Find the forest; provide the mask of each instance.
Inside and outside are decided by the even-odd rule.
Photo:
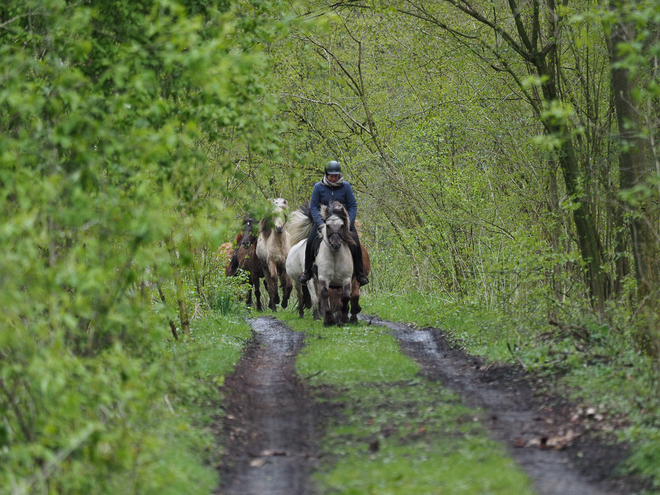
[[[268,218],[271,198],[285,198],[293,208],[307,201],[328,160],[337,160],[356,194],[362,243],[369,249],[372,270],[362,306],[365,313],[446,330],[453,343],[477,357],[513,365],[547,378],[572,400],[599,404],[611,420],[604,433],[632,447],[624,468],[660,488],[660,5],[652,0],[306,0],[6,0],[0,10],[0,493],[211,493],[217,485],[218,448],[207,427],[214,417],[218,388],[238,360],[249,333],[243,276],[225,278],[225,260],[217,248],[234,240],[245,217]]]

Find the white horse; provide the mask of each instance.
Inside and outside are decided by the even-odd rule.
[[[288,225],[288,229],[292,246],[287,259],[286,266],[287,273],[293,281],[297,293],[299,314],[301,318],[304,316],[304,309],[312,308],[314,320],[320,319],[319,312],[317,283],[313,278],[304,285],[297,281],[304,270],[305,260],[305,251],[310,230],[314,225],[309,208],[309,204],[304,204],[292,212]]]
[[[325,223],[320,230],[319,234],[323,240],[316,258],[317,272],[312,280],[307,283],[314,310],[318,293],[318,309],[324,313],[324,325],[331,325],[336,323],[330,289],[336,288],[341,289],[341,310],[340,323],[348,323],[348,305],[351,295],[353,268],[353,263],[350,248],[354,241],[350,233],[350,221],[346,210],[341,203],[334,201],[328,206],[321,206],[321,215]],[[309,232],[313,226],[313,222],[307,206],[303,206],[293,213],[290,224],[291,240],[295,244],[290,253],[287,262],[287,271],[293,280],[297,279],[304,269],[304,253]],[[304,305],[304,296],[301,289],[298,293],[299,304]],[[302,317],[302,308],[299,313]]]
[[[298,279],[304,270],[305,251],[307,242],[306,238],[294,244],[289,253],[286,263],[286,269],[287,273],[292,280],[295,287],[298,300],[298,309],[300,318],[304,317],[304,309],[312,308],[314,320],[320,319],[318,307],[318,298],[314,280],[310,280],[304,285],[299,282]]]
[[[350,248],[355,242],[350,232],[350,221],[348,213],[344,206],[336,201],[332,201],[327,207],[321,206],[321,216],[325,223],[321,228],[321,233],[323,241],[320,246],[316,261],[318,273],[315,277],[318,281],[320,292],[319,304],[324,313],[324,325],[328,326],[336,323],[331,297],[330,288],[341,288],[341,310],[340,323],[348,323],[349,319],[348,314],[352,287],[353,261]]]
[[[286,309],[292,288],[292,282],[286,272],[285,266],[290,247],[289,235],[286,228],[288,204],[286,200],[282,198],[271,200],[274,205],[272,217],[264,219],[259,223],[259,236],[256,249],[256,255],[262,263],[266,284],[269,294],[269,307],[272,311],[276,311],[276,306],[280,301],[278,287],[278,278],[282,289],[282,307]]]

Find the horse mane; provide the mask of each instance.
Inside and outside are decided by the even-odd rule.
[[[309,202],[306,202],[298,207],[297,209],[292,212],[289,222],[289,230],[290,242],[292,246],[303,240],[308,238],[310,232],[313,226],[313,222],[310,210]]]
[[[259,232],[265,237],[263,238],[267,238],[271,235],[272,231],[272,225],[270,219],[263,218],[259,223]]]
[[[321,217],[325,222],[330,216],[335,215],[339,217],[346,225],[347,223],[347,229],[350,229],[350,220],[348,212],[344,206],[340,202],[336,201],[331,201],[329,205],[321,205]]]

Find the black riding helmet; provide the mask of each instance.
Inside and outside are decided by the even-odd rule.
[[[336,161],[331,161],[326,164],[325,169],[325,173],[326,175],[330,175],[341,174],[341,168],[340,164]]]

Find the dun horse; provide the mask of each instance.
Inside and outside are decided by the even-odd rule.
[[[286,309],[292,288],[292,282],[286,272],[285,265],[290,248],[289,236],[286,228],[288,204],[283,198],[278,198],[272,201],[275,205],[272,217],[261,221],[259,225],[259,235],[257,243],[256,255],[261,262],[269,295],[269,307],[272,311],[276,311],[276,307],[280,300],[278,286],[278,278],[282,289],[281,307]]]
[[[260,279],[264,277],[263,266],[256,256],[257,242],[258,237],[254,235],[255,225],[255,220],[248,216],[243,223],[243,231],[236,236],[236,242],[238,243],[231,260],[225,270],[226,276],[235,276],[239,268],[244,270],[249,273],[249,279],[250,287],[248,291],[246,304],[252,306],[252,290],[254,290],[257,311],[262,311],[260,285]]]

